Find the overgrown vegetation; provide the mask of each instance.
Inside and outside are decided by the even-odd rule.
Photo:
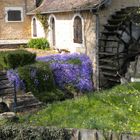
[[[31,125],[52,126],[71,128],[85,128],[92,129],[109,130],[120,131],[135,132],[139,132],[140,128],[140,99],[139,101],[140,95],[140,84],[138,83],[133,83],[129,85],[121,85],[117,86],[112,89],[94,93],[89,93],[89,95],[86,95],[82,97],[62,102],[58,102],[51,105],[49,105],[44,109],[41,110],[35,114],[26,116],[20,118],[20,122],[23,123],[27,123]]]
[[[37,14],[36,12],[36,16],[37,18],[41,23],[46,33],[48,33],[49,24],[48,21],[48,16],[46,14],[44,15],[38,12]]]
[[[92,67],[92,63],[88,56],[81,54],[74,53],[72,54],[60,54],[48,56],[40,57],[37,58],[38,61],[42,61],[48,63],[50,63],[50,66],[52,70],[55,82],[58,87],[63,90],[73,91],[78,93],[82,92],[93,91],[94,87],[93,88],[92,75],[92,71],[93,73]]]
[[[31,65],[27,65],[23,67],[19,67],[18,70],[19,77],[23,80],[26,88],[25,87],[26,92],[32,91],[31,92],[41,101],[46,102],[46,103],[64,99],[64,94],[61,90],[57,89],[55,84],[54,81],[53,75],[51,70],[48,64],[43,62],[39,62]]]
[[[27,45],[29,48],[44,49],[42,50],[46,49],[49,49],[50,45],[49,47],[49,43],[47,39],[45,38],[38,38],[34,39],[30,39],[30,40]]]
[[[10,68],[14,69],[20,66],[22,66],[33,63],[35,62],[36,54],[34,53],[29,52],[25,50],[17,50],[13,51],[2,51],[0,55],[0,66],[4,69],[12,69]]]

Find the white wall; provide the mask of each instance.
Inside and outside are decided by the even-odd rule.
[[[76,49],[80,47],[80,48],[84,48],[85,47],[84,40],[84,24],[83,27],[83,42],[82,44],[74,43],[73,40],[74,39],[73,34],[73,24],[74,16],[78,15],[82,17],[80,14],[67,13],[63,14],[59,14],[51,15],[49,17],[49,24],[50,30],[49,28],[48,38],[50,42],[51,45],[52,43],[52,33],[51,33],[52,31],[50,23],[51,19],[52,16],[55,20],[55,35],[56,45],[52,47],[54,47],[60,49],[66,49],[71,51],[72,52],[76,52]]]
[[[44,39],[45,35],[45,32],[43,27],[41,23],[36,17],[33,17],[32,18],[31,25],[32,31],[31,29],[32,34],[31,32],[32,35],[32,38],[39,38],[43,37]],[[37,36],[35,37],[33,37],[33,19],[35,18],[36,20],[37,34]]]

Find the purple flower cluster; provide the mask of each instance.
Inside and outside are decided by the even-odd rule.
[[[91,91],[93,90],[92,73],[92,63],[88,56],[81,54],[74,53],[72,54],[59,54],[47,56],[42,57],[38,57],[37,60],[39,61],[48,62],[52,65],[51,66],[54,76],[55,82],[59,87],[63,89],[68,86],[71,86],[82,92],[87,91]],[[69,60],[78,60],[82,63],[78,64],[75,64],[69,63]]]
[[[24,80],[21,80],[19,76],[17,71],[15,70],[11,70],[13,69],[7,71],[7,77],[11,84],[14,84],[15,82],[16,91],[20,90],[25,91],[25,85],[23,81]]]

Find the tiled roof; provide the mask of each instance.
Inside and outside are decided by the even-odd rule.
[[[78,10],[82,9],[80,10],[85,10],[90,9],[97,6],[100,3],[106,0],[44,0],[40,6],[36,9],[28,13],[27,14],[29,15],[37,13],[35,12],[48,13],[64,12],[69,11]]]

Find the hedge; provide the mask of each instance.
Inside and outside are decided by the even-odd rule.
[[[3,69],[12,69],[10,68],[14,69],[20,66],[22,66],[33,63],[35,62],[36,54],[34,53],[29,52],[25,50],[17,50],[13,51],[2,51],[0,55],[0,64]]]
[[[54,128],[38,127],[33,127],[25,126],[15,125],[11,126],[11,125],[9,126],[1,126],[0,129],[0,139],[3,140],[70,140],[71,136],[71,130],[62,129]]]

